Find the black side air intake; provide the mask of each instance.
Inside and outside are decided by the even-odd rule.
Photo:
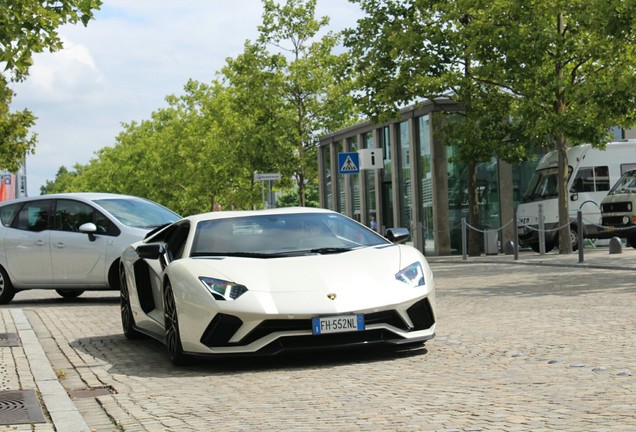
[[[243,323],[241,319],[235,316],[219,313],[212,320],[201,337],[201,343],[209,347],[222,346],[227,346],[230,339],[242,325]]]

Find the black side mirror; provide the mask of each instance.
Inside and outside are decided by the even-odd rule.
[[[152,260],[158,259],[166,253],[166,247],[162,244],[154,243],[152,244],[145,244],[141,245],[136,248],[136,252],[139,257],[143,259],[154,259]]]
[[[408,229],[404,228],[395,227],[393,228],[387,228],[385,237],[389,240],[394,243],[402,243],[410,239],[410,233]]]

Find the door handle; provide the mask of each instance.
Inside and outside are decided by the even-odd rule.
[[[35,245],[40,246],[44,246],[46,244],[45,241],[41,240],[36,240],[34,243]]]
[[[54,244],[55,247],[61,249],[65,247],[64,243],[59,242]]]

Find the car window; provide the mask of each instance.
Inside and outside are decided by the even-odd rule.
[[[3,226],[10,226],[18,210],[22,203],[14,203],[16,204],[11,204],[0,207],[0,220]]]
[[[166,208],[151,201],[139,199],[117,198],[102,199],[96,200],[94,202],[106,210],[122,223],[132,227],[148,229],[156,227],[179,220],[179,216]]]
[[[78,201],[70,200],[58,200],[56,206],[55,218],[54,223],[54,228],[57,230],[73,232],[79,232],[79,227],[83,224],[89,222],[93,222],[93,208],[87,204]]]
[[[183,258],[183,254],[185,245],[189,231],[189,224],[183,223],[178,226],[171,232],[167,235],[166,240],[166,245],[169,256],[171,260],[177,260]]]
[[[387,244],[387,240],[371,230],[343,216],[324,213],[303,213],[299,214],[263,215],[201,221],[197,225],[191,256],[199,256],[208,253],[249,253],[264,252],[269,253],[299,251],[317,248],[351,248]]]
[[[49,217],[51,205],[51,200],[36,200],[38,201],[28,202],[21,208],[17,218],[14,219],[12,227],[28,231],[42,231],[49,228]]]

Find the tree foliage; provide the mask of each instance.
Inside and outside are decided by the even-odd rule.
[[[284,5],[265,0],[262,27],[257,41],[246,41],[243,53],[230,59],[209,85],[191,81],[184,86],[184,96],[167,96],[168,107],[153,112],[150,119],[125,125],[114,146],[99,150],[89,164],[75,167],[75,172],[59,171],[60,180],[69,191],[89,190],[130,193],[153,199],[184,215],[218,208],[229,209],[256,208],[262,206],[261,185],[254,182],[254,172],[280,172],[282,179],[275,185],[298,195],[298,205],[308,205],[305,188],[315,191],[317,183],[316,150],[319,135],[354,122],[352,101],[345,80],[339,77],[344,63],[343,55],[333,54],[339,38],[330,33],[320,37],[318,33],[327,23],[328,19],[315,20],[315,1],[288,0]],[[46,185],[45,191],[58,190],[56,182]]]
[[[93,14],[102,4],[102,0],[58,0],[54,1],[26,0],[13,1],[3,0],[0,4],[0,64],[4,64],[5,72],[11,72],[15,79],[22,79],[27,75],[32,62],[32,55],[47,50],[53,52],[62,48],[62,42],[57,32],[60,26],[67,23],[74,24],[81,22],[85,27],[94,16]]]
[[[360,100],[368,114],[375,118],[394,114],[400,106],[425,98],[447,97],[456,100],[462,108],[463,124],[450,130],[458,149],[456,157],[470,167],[493,155],[510,162],[518,161],[539,146],[558,149],[561,155],[560,216],[560,251],[569,252],[567,174],[567,149],[570,144],[590,143],[601,147],[609,138],[608,129],[613,126],[627,127],[634,123],[634,73],[634,35],[635,3],[618,0],[543,0],[527,2],[464,0],[355,0],[367,14],[347,36],[347,45],[351,47],[354,61],[352,70],[358,77]],[[470,195],[477,195],[473,184],[468,184]],[[471,221],[474,217],[474,197],[471,203]]]
[[[609,139],[609,130],[612,126],[631,127],[636,119],[636,59],[635,46],[636,2],[620,0],[559,0],[523,3],[495,1],[482,8],[473,7],[470,12],[476,17],[469,33],[475,38],[475,52],[488,67],[490,77],[516,96],[515,117],[523,120],[526,136],[548,137],[552,147],[559,152],[559,224],[562,228],[559,234],[559,249],[562,254],[571,252],[569,236],[569,204],[567,182],[569,176],[567,153],[569,146],[587,142],[601,148]]]
[[[353,103],[349,93],[348,82],[342,75],[345,54],[335,54],[340,37],[330,32],[319,34],[329,23],[328,17],[315,18],[316,0],[288,0],[282,4],[269,0],[264,0],[263,22],[259,29],[260,35],[254,46],[254,52],[258,52],[261,66],[259,71],[266,72],[264,91],[274,104],[266,108],[272,109],[277,123],[275,153],[279,157],[276,164],[284,176],[294,176],[301,206],[306,205],[305,186],[317,182],[317,145],[319,135],[331,130],[345,126],[356,119]],[[238,89],[242,89],[245,82],[229,79],[230,83]],[[254,84],[254,76],[242,74],[241,79]],[[255,109],[253,99],[246,109]]]
[[[28,110],[24,110],[16,112],[12,112],[8,109],[14,95],[13,91],[9,88],[4,77],[0,74],[0,170],[6,170],[12,172],[17,172],[24,160],[25,155],[32,152],[36,142],[36,135],[29,133],[29,129],[35,124],[35,116]]]
[[[36,117],[28,110],[12,113],[9,108],[14,95],[7,82],[23,80],[27,75],[32,62],[32,55],[47,50],[53,52],[62,48],[62,42],[57,32],[59,26],[69,23],[74,24],[80,22],[86,25],[93,17],[93,12],[101,6],[102,0],[58,0],[54,1],[26,0],[13,1],[0,0],[0,65],[3,69],[0,79],[0,168],[14,172],[23,164],[26,155],[34,152],[37,136],[28,132],[35,123]]]
[[[469,223],[473,226],[479,225],[479,210],[477,196],[477,164],[489,161],[494,155],[513,164],[526,158],[526,148],[517,141],[513,123],[508,121],[514,98],[485,77],[484,66],[474,52],[472,36],[469,31],[473,19],[461,4],[453,1],[419,0],[356,0],[366,15],[358,21],[358,26],[347,31],[345,43],[351,50],[351,73],[356,76],[357,100],[366,114],[377,121],[397,116],[399,108],[424,100],[452,100],[457,102],[452,115],[462,117],[461,121],[446,121],[438,123],[440,132],[445,138],[445,142],[455,144],[455,159],[468,166],[467,186]],[[469,255],[479,254],[478,233],[470,230]]]

